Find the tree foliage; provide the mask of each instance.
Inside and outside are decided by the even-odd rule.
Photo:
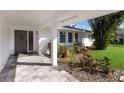
[[[95,39],[94,44],[96,47],[96,49],[101,49],[99,50],[103,49],[106,49],[107,47],[114,38],[116,35],[115,31],[118,29],[119,25],[123,22],[124,16],[124,11],[121,11],[107,15],[92,19],[88,20],[88,22],[93,32],[93,38]]]

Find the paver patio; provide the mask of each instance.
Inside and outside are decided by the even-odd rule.
[[[54,68],[51,66],[51,62],[50,59],[44,56],[39,56],[33,55],[35,56],[30,56],[22,55],[22,54],[18,56],[18,58],[15,56],[10,56],[9,60],[8,60],[7,64],[0,74],[0,82],[77,82],[79,81],[75,79],[75,78],[65,71],[59,71]],[[31,60],[32,59],[34,60]],[[34,61],[35,60],[37,61]],[[46,62],[48,63],[45,63]]]

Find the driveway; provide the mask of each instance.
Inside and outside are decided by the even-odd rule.
[[[50,59],[45,56],[31,55],[30,56],[28,55],[21,54],[17,56],[10,56],[9,60],[8,60],[7,64],[0,74],[0,82],[77,82],[79,81],[75,79],[75,78],[65,71],[59,71],[54,68],[51,66],[51,62]]]

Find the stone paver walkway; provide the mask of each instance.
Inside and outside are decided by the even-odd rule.
[[[78,82],[78,80],[77,80],[71,75],[65,71],[59,71],[52,67],[49,59],[44,56],[43,56],[39,58],[35,54],[34,58],[32,55],[31,58],[33,58],[32,62],[29,56],[26,56],[29,58],[26,58],[27,57],[23,55],[19,55],[18,59],[16,56],[11,56],[8,61],[7,64],[0,74],[0,82]],[[47,59],[47,63],[42,63],[45,62],[46,62]],[[43,61],[39,61],[39,59],[41,60]],[[19,60],[19,62],[16,61]],[[26,59],[27,61],[24,60]],[[36,59],[37,61],[34,60]],[[24,56],[25,58],[23,58]]]

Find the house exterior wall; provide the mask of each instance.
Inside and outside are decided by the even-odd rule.
[[[122,34],[118,36],[118,39],[124,39],[124,34]]]
[[[75,42],[74,37],[76,36],[74,34],[77,33],[78,33],[78,42],[84,44],[84,46],[92,46],[93,42],[93,41],[89,39],[89,36],[91,33],[79,31],[73,30],[74,31],[66,30],[58,30],[58,44],[61,44],[59,45],[64,44],[65,44],[65,43],[60,43],[60,32],[65,32],[66,34],[66,44],[68,46],[72,46]],[[67,36],[69,32],[73,33],[73,41],[72,43],[69,43],[67,38],[69,38]]]
[[[33,43],[34,41],[33,45],[33,49],[34,47],[33,51],[37,51],[38,53],[38,44],[37,40],[38,42],[37,33],[36,35],[37,28],[28,26],[18,25],[10,25],[10,32],[9,45],[10,46],[9,49],[10,54],[14,54],[15,53],[14,44],[15,41],[14,40],[15,35],[14,37],[14,31],[16,30],[20,30],[33,31],[33,36],[34,34],[33,39]]]
[[[79,35],[78,40],[81,44],[82,42],[82,38],[86,37],[85,36],[85,34],[84,36],[85,32],[81,33],[83,32],[79,32],[78,35]]]
[[[90,39],[89,35],[90,37],[91,35],[91,33],[83,33],[82,44],[84,44],[84,46],[92,46],[93,45],[93,41],[95,40]]]
[[[58,46],[60,44],[60,45],[65,44],[68,46],[72,46],[74,43],[74,33],[78,33],[78,42],[81,43],[82,43],[86,46],[91,46],[92,45],[92,41],[90,41],[89,36],[89,34],[92,34],[90,33],[79,31],[74,30],[76,31],[64,30],[62,30],[58,29],[57,32],[57,40],[58,44],[57,42]],[[43,28],[38,30],[39,32],[39,54],[48,54],[48,47],[47,49],[48,43],[50,43],[52,39],[52,33],[49,27],[45,27],[47,28]],[[64,39],[66,39],[66,43],[60,43],[60,34],[61,31],[67,33],[65,34],[66,38]],[[72,43],[68,43],[68,33],[71,32],[73,33],[73,42]]]
[[[117,35],[118,34],[116,38],[118,41],[118,43],[124,44],[124,29],[119,29],[121,30],[117,31]],[[123,42],[119,40],[122,39],[123,41]]]
[[[8,34],[9,30],[9,26],[4,19],[5,18],[0,18],[0,71],[3,69],[6,64],[8,58],[10,54],[9,53],[9,32]]]
[[[119,34],[117,37],[118,43],[124,44],[124,38],[124,34]],[[122,38],[123,42],[120,42],[120,38],[121,40]]]
[[[45,28],[37,30],[39,31],[39,54],[43,54],[41,53],[46,54],[47,54],[47,45],[50,41],[51,43],[52,38],[52,34],[50,30],[51,29],[47,27]]]
[[[78,42],[81,43],[82,43],[82,34],[84,33],[76,31],[64,30],[58,30],[58,35],[57,33],[58,42],[57,40],[58,44],[62,44],[64,43],[60,43],[60,32],[65,32],[66,36],[65,34],[66,38],[65,36],[66,40],[66,45],[70,46],[74,44],[75,41],[74,38],[75,35],[73,34],[78,33]],[[73,37],[73,42],[71,43],[68,42],[68,33],[71,32]]]

